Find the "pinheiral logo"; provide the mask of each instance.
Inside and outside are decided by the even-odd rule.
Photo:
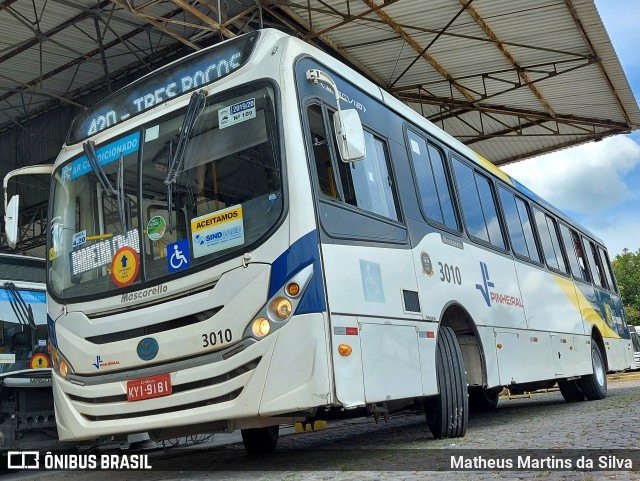
[[[495,284],[490,280],[488,268],[484,262],[480,262],[481,272],[483,280],[483,284],[476,284],[475,286],[481,293],[488,307],[492,307],[492,303],[507,305],[523,308],[523,303],[521,298],[498,292],[494,290]]]
[[[159,351],[159,345],[157,341],[153,338],[144,338],[138,343],[137,348],[137,354],[139,358],[145,361],[149,361],[156,357]]]

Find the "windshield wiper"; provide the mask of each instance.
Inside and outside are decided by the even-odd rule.
[[[20,324],[27,325],[36,330],[36,326],[31,306],[26,303],[13,282],[5,282],[4,285],[9,294],[9,302]]]
[[[206,92],[202,90],[193,93],[190,99],[180,131],[178,142],[174,153],[170,158],[168,171],[164,183],[168,186],[176,182],[179,171],[184,158],[185,150],[193,128],[198,117],[202,113],[206,97]]]
[[[167,204],[168,226],[170,234],[173,229],[172,217],[173,205],[173,185],[176,183],[184,157],[186,146],[189,140],[194,126],[199,116],[202,112],[204,108],[206,97],[206,93],[203,89],[192,94],[184,117],[175,151],[173,151],[173,141],[169,142],[167,175],[164,182],[167,187]]]
[[[103,189],[108,195],[117,196],[118,193],[111,183],[97,157],[95,150],[95,141],[89,141],[82,144],[83,149],[86,155],[90,165],[97,177]]]
[[[82,146],[91,167],[103,189],[107,195],[115,196],[117,200],[120,222],[124,232],[128,232],[128,225],[125,210],[124,178],[123,153],[121,153],[119,161],[117,183],[117,190],[111,183],[97,157],[94,141],[86,141]]]

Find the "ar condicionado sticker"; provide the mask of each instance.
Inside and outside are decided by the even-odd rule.
[[[140,263],[138,254],[131,246],[125,246],[118,249],[111,262],[111,278],[118,287],[124,287],[129,285],[134,282],[138,275]]]

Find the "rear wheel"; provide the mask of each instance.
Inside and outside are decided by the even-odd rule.
[[[466,375],[462,354],[454,331],[448,327],[441,327],[439,332],[436,349],[436,369],[439,394],[426,400],[425,407],[426,419],[430,430],[435,438],[446,438],[461,437],[465,435],[468,422],[468,410],[469,404]]]
[[[592,338],[591,345],[591,355],[593,370],[592,374],[584,376],[576,382],[588,400],[597,400],[604,399],[607,394],[607,383],[605,363],[600,348],[596,342]]]
[[[279,437],[279,426],[271,426],[271,427],[248,429],[241,430],[242,439],[246,451],[250,454],[265,454],[273,452],[276,448]]]
[[[585,395],[580,388],[576,380],[558,380],[557,383],[561,393],[566,402],[580,402],[585,400]]]

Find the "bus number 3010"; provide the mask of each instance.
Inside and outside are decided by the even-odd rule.
[[[224,330],[220,330],[216,332],[211,332],[208,334],[202,334],[202,340],[203,344],[202,347],[205,348],[216,345],[217,344],[228,343],[232,341],[232,332],[229,328]]]
[[[459,267],[446,264],[440,262],[438,263],[440,270],[440,280],[443,282],[452,283],[456,284],[461,285],[461,272]]]

